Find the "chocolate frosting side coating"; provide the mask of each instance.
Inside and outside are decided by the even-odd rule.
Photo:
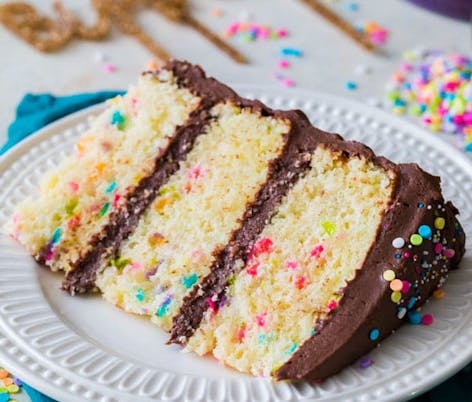
[[[92,290],[95,286],[96,277],[104,259],[113,257],[119,252],[122,243],[132,234],[138,223],[140,217],[155,198],[158,191],[178,169],[180,162],[184,160],[199,135],[204,133],[205,126],[210,122],[211,118],[209,111],[213,105],[211,99],[202,99],[201,104],[192,112],[184,125],[177,127],[175,134],[168,148],[161,154],[156,157],[155,165],[150,175],[142,179],[136,187],[126,196],[126,200],[123,206],[111,214],[108,222],[103,229],[90,240],[88,249],[75,264],[73,269],[67,273],[62,283],[62,289],[72,293],[82,293]]]
[[[445,204],[441,194],[439,178],[422,171],[416,164],[401,164],[396,167],[398,177],[390,208],[386,211],[374,242],[360,270],[344,289],[344,293],[339,305],[324,322],[318,323],[316,334],[309,338],[275,374],[278,379],[323,379],[339,371],[367,353],[402,324],[404,320],[398,317],[400,309],[404,308],[411,311],[424,304],[431,294],[443,280],[449,269],[456,268],[464,253],[465,235],[455,216],[458,212],[450,202]],[[435,244],[432,240],[423,239],[422,245],[395,249],[392,244],[393,240],[401,236],[408,243],[411,235],[417,233],[420,225],[428,225],[435,232],[435,219],[439,216],[445,218],[445,228],[441,231],[440,240],[444,249],[452,249],[454,255],[451,259],[435,251]],[[391,299],[392,291],[383,276],[384,270],[393,270],[397,278],[417,285],[402,296],[403,301],[396,305]],[[381,335],[375,341],[369,340],[372,329],[378,329]],[[408,302],[416,297],[416,302],[409,309]],[[432,262],[440,257],[437,263]],[[450,257],[452,253],[444,253]]]

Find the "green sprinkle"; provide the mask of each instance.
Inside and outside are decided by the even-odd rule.
[[[74,212],[74,211],[78,204],[78,200],[76,199],[72,199],[74,200],[70,200],[65,206],[65,210],[68,215],[72,215]]]
[[[110,194],[114,192],[113,191],[117,188],[117,183],[116,181],[112,181],[106,189],[105,192],[106,194]]]
[[[62,229],[57,227],[53,233],[51,241],[54,244],[58,243],[62,235]]]
[[[110,206],[110,202],[106,202],[102,207],[100,211],[99,212],[99,216],[102,217],[107,213]]]
[[[186,276],[182,279],[182,283],[185,288],[188,289],[192,287],[197,281],[198,279],[198,275],[195,273],[192,274],[188,276]]]
[[[290,355],[294,353],[296,350],[298,346],[298,344],[294,342],[291,347],[287,350],[285,352],[286,355]]]
[[[115,111],[112,115],[111,119],[111,123],[112,125],[116,125],[119,130],[123,130],[124,126],[125,126],[126,120],[125,116],[119,111]]]
[[[334,223],[329,221],[325,221],[321,223],[321,224],[324,230],[328,235],[330,237],[335,233],[336,229],[336,227]]]
[[[112,266],[116,267],[119,270],[121,270],[131,263],[131,259],[120,257],[113,259],[111,261]]]
[[[144,301],[145,298],[144,291],[142,288],[139,288],[136,293],[135,296],[137,300],[141,302]]]
[[[422,244],[423,240],[423,238],[418,234],[412,234],[410,238],[410,243],[415,246],[418,246]]]

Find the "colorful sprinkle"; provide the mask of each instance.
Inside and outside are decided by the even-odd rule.
[[[321,225],[327,235],[330,237],[335,233],[336,229],[336,227],[334,223],[329,221],[325,221],[321,223]]]
[[[351,91],[356,90],[358,86],[356,82],[352,81],[348,81],[345,83],[345,87],[346,89]]]
[[[142,288],[139,288],[136,292],[135,296],[137,300],[141,302],[144,301],[145,298],[144,291]]]
[[[245,42],[251,42],[259,40],[264,40],[277,39],[284,38],[288,36],[288,32],[285,28],[274,29],[270,26],[253,22],[241,22],[237,21],[239,22],[234,22],[228,25],[224,31],[222,35],[228,38],[235,37]]]
[[[126,120],[125,116],[119,111],[117,110],[112,114],[110,123],[113,125],[117,126],[118,129],[121,130],[124,128]]]
[[[407,312],[407,309],[404,307],[398,307],[397,312],[397,316],[399,319],[403,319],[405,316]]]
[[[267,313],[263,313],[263,314],[256,315],[256,322],[259,327],[264,327],[266,324]]]
[[[293,342],[290,348],[285,351],[285,354],[288,355],[292,355],[296,350],[298,346],[298,344],[294,342]]]
[[[311,250],[310,255],[311,257],[315,258],[319,258],[324,250],[324,248],[322,244],[318,244]]]
[[[197,281],[198,279],[198,275],[195,273],[192,274],[188,276],[186,276],[182,279],[182,283],[183,285],[186,289],[190,289]]]
[[[108,212],[110,206],[110,202],[106,202],[102,207],[99,212],[99,216],[102,217]]]
[[[371,341],[375,341],[379,338],[380,332],[378,329],[375,328],[371,330],[369,334],[369,338]]]
[[[411,297],[408,302],[407,307],[408,309],[412,309],[414,306],[417,300],[417,298],[415,297]]]
[[[253,277],[257,276],[258,272],[258,268],[260,264],[258,261],[254,261],[246,268],[245,272],[249,275]]]
[[[439,288],[440,289],[436,289],[433,293],[433,297],[437,299],[443,299],[445,295],[445,291],[444,293],[443,289]]]
[[[278,62],[278,67],[282,69],[286,69],[290,67],[290,64],[288,60],[283,59]]]
[[[51,242],[52,244],[56,244],[60,241],[62,234],[62,229],[60,228],[56,228],[52,235]]]
[[[329,306],[327,306],[329,310],[333,310],[337,308],[338,304],[337,301],[333,300],[331,300],[328,305]]]
[[[114,192],[117,187],[117,183],[116,181],[112,181],[108,186],[105,191],[106,194],[110,194]]]
[[[168,310],[170,304],[172,300],[171,296],[166,296],[166,297],[162,303],[159,307],[156,312],[157,317],[161,317],[165,316]]]
[[[77,199],[73,199],[66,203],[65,208],[66,213],[70,216],[71,215],[75,212],[74,211],[78,204],[78,200]]]
[[[431,239],[432,235],[432,229],[427,225],[421,225],[418,229],[418,231],[419,235],[425,239]]]
[[[423,240],[423,238],[418,234],[414,234],[410,236],[410,243],[415,246],[418,246],[422,244]]]
[[[297,288],[297,289],[301,290],[301,289],[305,288],[308,282],[308,279],[304,276],[300,276],[295,279],[294,283]]]
[[[362,25],[356,28],[362,33],[366,34],[373,44],[377,45],[384,45],[388,38],[388,31],[378,23],[371,21],[369,21]]]
[[[392,246],[395,248],[399,249],[403,248],[405,244],[405,240],[399,236],[392,241]]]
[[[294,270],[298,269],[300,265],[297,261],[292,261],[290,260],[285,262],[285,267],[289,269]]]
[[[432,325],[434,321],[434,317],[430,314],[424,314],[421,319],[421,323],[426,326]]]
[[[449,259],[454,257],[455,253],[455,250],[453,249],[444,249],[443,251],[443,255],[447,258]]]
[[[415,311],[410,311],[408,314],[408,319],[410,323],[414,325],[418,325],[421,323],[422,319],[421,315],[419,312]]]
[[[436,229],[440,230],[444,229],[445,225],[445,219],[442,217],[437,217],[434,222],[434,225]]]
[[[369,367],[373,364],[373,360],[371,358],[367,357],[364,357],[360,359],[358,363],[358,367],[362,369],[365,369]]]
[[[402,283],[402,287],[401,292],[405,294],[406,293],[409,291],[411,286],[409,282],[405,280],[403,280]]]
[[[399,303],[402,297],[402,295],[400,291],[394,291],[393,293],[392,291],[391,298],[392,302],[397,303]]]
[[[303,56],[303,51],[297,48],[287,47],[285,47],[280,50],[280,55],[282,56],[286,56],[299,58]]]
[[[402,281],[398,279],[395,279],[390,282],[390,288],[392,291],[396,291],[398,292],[402,290],[403,288],[403,283]]]
[[[107,63],[103,65],[103,70],[107,73],[115,73],[117,71],[117,67],[115,65],[108,63]]]
[[[387,270],[383,272],[383,276],[384,280],[389,281],[389,282],[394,280],[395,278],[395,272],[392,270]]]
[[[251,256],[255,256],[256,257],[260,255],[260,254],[269,253],[273,251],[273,241],[269,238],[260,238],[254,245],[250,253]]]
[[[123,270],[126,266],[131,264],[131,260],[123,257],[119,257],[111,260],[111,265],[115,267],[116,267],[117,270]]]
[[[472,129],[472,58],[458,53],[444,53],[436,51],[426,51],[412,57],[408,56],[410,62],[401,64],[398,70],[392,77],[391,82],[387,85],[388,91],[387,98],[394,112],[399,108],[417,117],[426,127],[435,132],[439,131],[457,135],[457,144],[466,151],[472,150],[472,136],[469,136]]]

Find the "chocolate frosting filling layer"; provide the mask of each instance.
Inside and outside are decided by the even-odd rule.
[[[212,98],[202,99],[201,103],[190,115],[186,123],[178,127],[170,144],[164,152],[156,157],[155,165],[150,175],[142,179],[139,183],[127,196],[123,206],[111,214],[108,222],[101,232],[95,235],[89,242],[88,250],[74,265],[73,269],[66,274],[62,284],[63,289],[73,294],[86,292],[94,288],[97,274],[101,267],[104,259],[113,257],[118,253],[123,242],[132,234],[138,223],[141,216],[156,197],[159,190],[179,168],[179,163],[184,160],[191,149],[197,137],[204,133],[205,128],[211,119],[209,111],[214,104]]]

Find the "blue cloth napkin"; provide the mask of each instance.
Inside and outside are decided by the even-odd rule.
[[[17,108],[15,121],[9,126],[7,142],[0,149],[0,154],[5,152],[14,145],[35,131],[56,120],[71,113],[101,102],[124,92],[120,91],[103,91],[94,93],[88,93],[57,97],[50,94],[28,94],[24,96]],[[469,365],[454,376],[430,391],[412,400],[412,402],[472,402],[472,365]],[[23,384],[23,388],[28,394],[33,402],[56,402],[52,399],[43,395],[26,384]]]

